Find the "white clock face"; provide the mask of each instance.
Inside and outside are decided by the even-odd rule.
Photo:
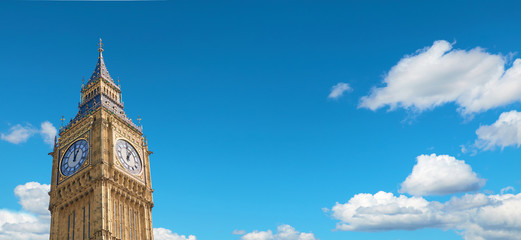
[[[88,153],[88,144],[86,140],[78,140],[69,147],[65,153],[62,159],[61,164],[61,170],[62,174],[66,176],[70,176],[77,172],[84,163]]]
[[[133,146],[128,142],[120,139],[116,143],[116,154],[119,161],[128,172],[135,175],[141,173],[142,167],[142,163],[138,153],[137,152]]]

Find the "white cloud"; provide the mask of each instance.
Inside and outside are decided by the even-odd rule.
[[[173,233],[171,230],[163,228],[155,228],[153,229],[154,235],[154,239],[157,240],[196,240],[196,238],[194,235],[190,235],[187,237],[184,235],[180,235],[176,233]]]
[[[57,133],[57,129],[48,121],[46,121],[41,124],[41,128],[40,133],[42,136],[45,143],[52,145],[54,144],[54,139]]]
[[[35,182],[29,182],[25,184],[17,186],[14,191],[15,195],[19,198],[19,203],[26,212],[20,212],[4,209],[0,209],[0,240],[10,240],[14,239],[21,240],[49,240],[50,218],[50,213],[48,210],[49,197],[48,192],[51,186],[47,184],[42,184]],[[159,240],[197,240],[195,236],[191,235],[187,237],[184,235],[180,235],[164,228],[154,228],[154,239]]]
[[[50,190],[50,185],[46,184],[42,184],[35,182],[29,182],[25,184],[17,186],[14,191],[16,196],[20,199],[19,203],[20,203],[23,209],[35,214],[42,215],[49,215],[48,207],[49,201],[49,197],[48,193]]]
[[[34,134],[36,130],[32,126],[28,124],[24,126],[18,124],[11,127],[8,134],[4,134],[4,133],[0,134],[0,138],[3,140],[10,142],[10,143],[17,144],[25,142]]]
[[[450,229],[461,231],[465,239],[479,240],[484,239],[521,239],[521,194],[514,195],[510,194],[499,195],[467,194],[461,197],[455,197],[444,203],[433,201],[428,201],[421,197],[395,196],[391,193],[381,192],[374,194],[357,194],[344,204],[338,203],[331,209],[332,217],[340,221],[337,225],[337,230],[355,231],[415,230],[425,228],[433,228]]]
[[[17,212],[4,209],[0,209],[0,240],[9,240],[13,239],[24,240],[40,240],[49,239],[50,215],[49,211],[47,209],[47,205],[49,201],[48,190],[49,192],[49,185],[36,183],[37,182],[30,182],[23,185],[20,185],[15,188],[15,195],[20,199],[20,203],[26,212]]]
[[[11,143],[16,144],[24,143],[25,142],[36,133],[40,133],[45,143],[52,145],[54,144],[54,137],[56,136],[57,132],[56,128],[48,121],[46,121],[41,124],[41,128],[38,129],[29,124],[23,125],[19,124],[12,126],[7,134],[3,133],[0,134],[0,139],[4,140]]]
[[[404,229],[411,230],[421,228],[427,226],[433,226],[437,223],[436,219],[432,218],[432,212],[429,208],[429,202],[421,197],[408,197],[401,194],[398,198],[391,193],[381,191],[373,195],[371,194],[358,194],[351,198],[347,203],[343,204],[337,203],[331,210],[333,218],[340,220],[342,223],[337,224],[337,229],[351,231],[375,231],[399,229]]]
[[[428,195],[442,195],[463,192],[475,191],[484,186],[486,180],[479,178],[475,172],[473,172],[471,166],[467,164],[462,160],[458,160],[451,156],[431,154],[432,155],[421,155],[417,157],[417,162],[411,173],[401,185],[400,192],[404,192],[413,195],[421,196]]]
[[[295,228],[289,225],[281,225],[277,227],[277,231],[278,232],[274,233],[270,230],[264,231],[260,231],[256,230],[252,232],[246,234],[241,237],[241,240],[318,240],[313,233],[305,233],[297,231]]]
[[[462,114],[467,115],[480,112],[521,100],[521,59],[516,59],[510,68],[505,70],[506,61],[503,56],[489,53],[478,47],[470,50],[462,50],[452,49],[452,44],[446,41],[441,40],[435,42],[429,47],[419,50],[415,54],[404,57],[390,70],[384,80],[385,86],[373,89],[370,95],[362,98],[359,106],[373,110],[386,106],[393,110],[397,108],[411,109],[419,112],[449,103],[455,103]]]
[[[353,90],[352,89],[347,83],[340,82],[332,87],[331,90],[330,95],[329,93],[328,98],[335,99],[339,98],[339,97],[343,96],[344,92],[349,91]]]
[[[492,149],[497,146],[503,148],[509,146],[515,146],[519,147],[521,144],[521,112],[513,111],[503,113],[499,116],[498,120],[491,125],[480,126],[476,131],[477,136],[478,138],[475,143],[476,147],[487,150]]]
[[[516,190],[511,186],[507,186],[507,187],[501,189],[500,192],[501,194],[505,194],[506,192],[510,192],[510,191],[512,192]]]

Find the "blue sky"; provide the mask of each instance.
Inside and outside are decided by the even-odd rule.
[[[521,38],[517,2],[438,1],[434,2],[392,1],[185,1],[169,0],[138,2],[1,1],[0,8],[1,47],[0,70],[0,148],[2,165],[0,211],[46,219],[45,213],[32,209],[22,190],[33,188],[44,189],[51,179],[51,146],[44,141],[60,123],[60,117],[73,118],[77,111],[82,77],[88,79],[96,64],[98,38],[103,38],[105,62],[112,77],[120,78],[127,115],[133,119],[140,115],[151,151],[151,167],[154,192],[153,224],[158,230],[156,239],[185,239],[174,233],[199,239],[288,240],[278,233],[296,231],[297,240],[382,239],[509,239],[520,234],[521,218],[498,214],[521,210],[519,145],[521,141],[521,76],[517,61]],[[9,239],[11,232],[0,225],[0,236]],[[493,220],[475,212],[488,213],[498,218]],[[501,235],[491,229],[504,230],[510,235]],[[28,136],[13,134],[22,128]],[[471,210],[456,210],[463,205]],[[511,226],[507,231],[496,226]]]

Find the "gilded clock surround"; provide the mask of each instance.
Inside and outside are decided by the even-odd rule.
[[[61,128],[53,150],[50,154],[53,158],[52,178],[49,207],[51,214],[50,240],[99,240],[103,239],[118,240],[153,240],[153,233],[151,212],[153,204],[149,156],[152,152],[148,150],[148,145],[141,128],[134,124],[131,119],[126,116],[121,98],[121,87],[112,80],[105,65],[100,41],[98,62],[92,76],[86,84],[82,85],[81,92],[82,96],[77,115],[66,125]],[[88,144],[88,155],[80,168],[69,176],[63,175],[60,170],[60,165],[65,153],[70,146],[80,139],[86,140]],[[115,151],[116,141],[122,138],[133,146],[140,158],[142,168],[140,173],[135,175],[131,174],[120,164]]]
[[[117,154],[115,154],[115,157],[118,161],[115,161],[116,166],[117,166],[122,169],[120,170],[126,171],[132,176],[136,177],[140,180],[144,179],[143,178],[143,167],[141,167],[141,169],[139,173],[135,174],[128,172],[128,170],[120,163],[119,159],[117,159]],[[119,137],[121,138],[116,138],[114,142],[116,143],[120,140],[122,140],[128,142],[134,149],[139,157],[139,161],[141,162],[141,165],[143,165],[142,155],[144,154],[140,153],[135,146],[135,143],[133,143],[127,139],[123,138]],[[117,152],[117,146],[115,143],[114,148],[114,152]]]
[[[61,168],[62,162],[64,159],[65,154],[69,148],[70,147],[75,143],[78,141],[83,140],[87,141],[87,143],[90,149],[90,141],[89,143],[90,135],[90,131],[88,130],[77,138],[69,142],[69,144],[59,148],[59,159],[60,159],[59,163],[59,167],[57,183],[58,184],[80,172],[84,169],[90,165],[90,158],[91,152],[89,148],[89,150],[86,159],[77,171],[68,176],[64,175]]]

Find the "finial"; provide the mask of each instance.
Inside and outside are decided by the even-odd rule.
[[[101,37],[99,40],[99,44],[97,45],[99,45],[99,49],[98,50],[100,53],[103,52],[103,48],[102,47],[103,45]]]
[[[117,79],[118,87],[120,87],[120,82],[119,75]]]
[[[64,119],[65,121],[63,114],[61,118],[60,121],[61,119],[61,123],[60,130],[63,126]]]
[[[138,118],[137,119],[140,126],[141,124],[141,120],[142,120],[140,116],[138,114]]]

